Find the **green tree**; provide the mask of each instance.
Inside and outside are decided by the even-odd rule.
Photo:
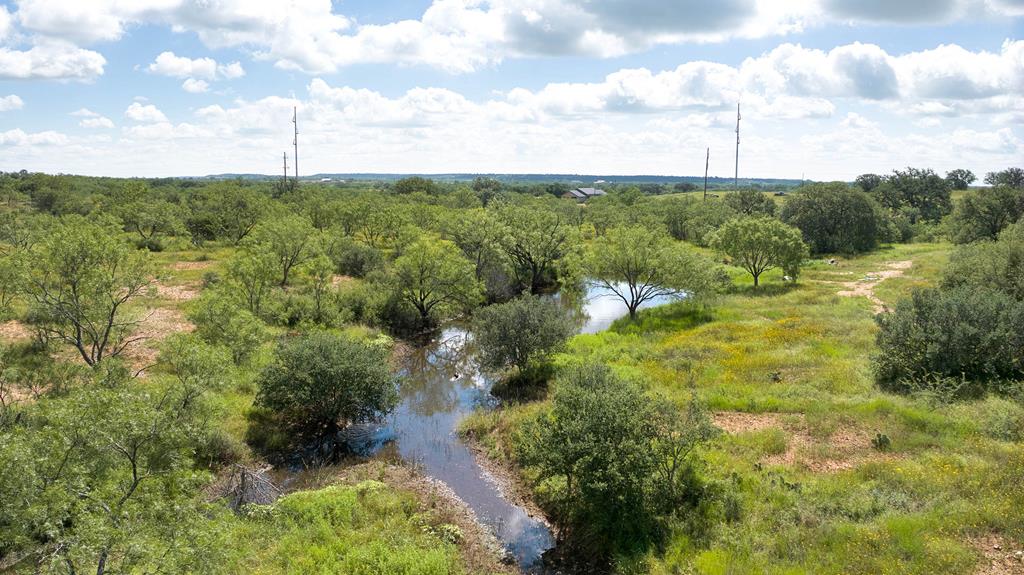
[[[240,185],[234,182],[220,182],[198,189],[189,197],[188,203],[191,213],[185,222],[195,244],[200,244],[204,241],[223,238],[237,244],[248,236],[267,214],[270,206],[268,198],[257,191]]]
[[[234,290],[240,297],[250,312],[256,316],[261,316],[265,302],[272,292],[274,287],[280,280],[280,262],[275,254],[257,244],[252,244],[235,253],[227,263],[227,274],[228,282],[227,286]]]
[[[280,287],[287,287],[292,270],[316,255],[312,248],[315,230],[307,218],[297,215],[289,214],[270,218],[259,225],[253,233],[251,243],[259,247],[259,249],[272,255],[277,263],[278,271],[278,282]]]
[[[736,216],[736,212],[723,201],[713,199],[705,201],[690,197],[667,199],[663,204],[665,224],[669,232],[675,239],[682,240],[701,246],[706,246],[711,234],[722,225]]]
[[[128,311],[127,304],[144,293],[151,282],[151,270],[146,253],[132,249],[117,232],[107,227],[77,216],[67,216],[52,228],[47,236],[32,248],[26,291],[32,305],[31,317],[34,324],[48,335],[73,346],[89,366],[96,365],[105,358],[119,355],[135,340],[133,333],[140,322],[139,318]]]
[[[884,182],[884,178],[877,174],[864,174],[859,176],[855,179],[855,183],[863,192],[870,193]]]
[[[238,303],[236,298],[221,289],[205,290],[190,310],[189,317],[196,325],[195,334],[207,342],[225,347],[230,350],[234,363],[241,364],[248,360],[262,344],[265,336],[264,324],[248,309]]]
[[[774,216],[776,211],[776,205],[774,200],[760,191],[751,189],[747,189],[726,194],[723,201],[738,214],[749,216],[759,215]]]
[[[951,238],[955,243],[964,244],[985,239],[995,239],[1004,228],[1024,217],[1024,189],[1015,189],[1007,187],[995,187],[975,190],[965,195],[955,208],[949,222]]]
[[[536,295],[555,281],[555,267],[563,258],[574,251],[578,237],[577,229],[570,225],[557,213],[546,209],[540,204],[528,207],[507,205],[499,207],[494,213],[503,226],[503,238],[500,244],[521,287]]]
[[[37,573],[65,574],[70,573],[199,572],[216,563],[216,539],[204,509],[195,494],[205,478],[192,469],[191,453],[209,415],[199,397],[184,402],[181,388],[151,383],[141,387],[117,381],[81,388],[60,399],[47,399],[33,405],[21,425],[0,430],[0,478],[5,490],[0,506],[0,554],[8,558],[22,557],[21,565]]]
[[[604,236],[594,241],[584,261],[584,273],[593,281],[612,292],[626,304],[631,319],[635,319],[640,306],[656,298],[685,296],[696,298],[711,292],[718,277],[713,263],[662,233],[643,227],[613,228]]]
[[[416,193],[423,193],[429,195],[433,195],[437,193],[437,184],[432,180],[417,176],[397,180],[393,185],[394,191],[399,194],[404,195]]]
[[[473,318],[473,331],[474,339],[479,348],[480,363],[486,368],[498,370],[515,367],[520,377],[532,368],[541,366],[551,354],[561,349],[575,331],[574,322],[567,312],[555,301],[531,295],[525,295],[506,303],[491,305],[478,311]]]
[[[985,183],[992,186],[1003,186],[1018,189],[1024,189],[1024,168],[1012,167],[1001,171],[988,173],[985,178]]]
[[[884,207],[895,213],[910,214],[911,223],[915,223],[920,219],[927,222],[937,222],[952,211],[950,183],[929,169],[908,168],[902,171],[896,170],[870,193]]]
[[[423,237],[408,247],[394,263],[393,272],[396,289],[401,299],[415,307],[424,322],[448,315],[454,311],[471,306],[479,302],[481,295],[480,283],[475,279],[473,264],[465,258],[457,247],[450,241]]]
[[[651,478],[658,466],[656,451],[652,448],[657,432],[657,410],[637,385],[621,380],[605,366],[587,365],[571,369],[558,381],[550,408],[523,426],[517,439],[517,453],[523,464],[536,468],[540,480],[558,488],[550,495],[562,539],[573,539],[574,532],[596,538],[590,544],[592,552],[610,554],[631,543],[650,540],[655,527],[649,498]]]
[[[808,255],[808,249],[802,238],[800,230],[785,224],[771,217],[747,217],[730,221],[723,226],[712,236],[711,247],[729,256],[734,263],[752,275],[755,287],[759,286],[759,278],[766,271],[780,267],[790,273],[797,273],[801,263]]]
[[[781,212],[782,221],[801,230],[802,234],[812,253],[857,253],[873,250],[887,233],[884,215],[875,202],[862,191],[851,189],[844,183],[837,182],[826,184],[812,184],[804,186],[788,198]]]
[[[258,379],[257,406],[269,409],[279,414],[284,422],[304,429],[328,434],[351,424],[376,420],[390,412],[397,402],[396,382],[390,373],[386,349],[346,337],[325,332],[319,332],[298,337],[281,344],[276,350],[273,362],[262,371]]]
[[[999,291],[1019,301],[1024,301],[1024,222],[1019,222],[1004,229],[999,235],[997,241],[980,242],[960,247],[954,252],[946,269],[942,283],[943,287],[954,288],[990,289]]]
[[[965,190],[969,188],[969,186],[977,180],[977,176],[969,170],[965,169],[956,169],[946,173],[946,179],[950,186],[954,190]]]

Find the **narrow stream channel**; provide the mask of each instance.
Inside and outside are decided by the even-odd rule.
[[[474,511],[478,519],[493,531],[525,573],[543,573],[542,554],[554,546],[554,537],[546,525],[507,499],[492,476],[478,464],[473,453],[457,434],[458,422],[478,408],[494,408],[498,401],[489,393],[493,381],[480,371],[475,360],[471,335],[462,327],[447,328],[433,341],[409,354],[402,368],[403,381],[400,390],[401,402],[384,424],[354,434],[360,444],[351,446],[364,453],[372,453],[382,448],[395,449],[403,461],[416,465],[427,475],[443,482]],[[596,333],[608,328],[614,321],[628,313],[623,302],[606,289],[590,288],[578,309],[579,333]],[[669,299],[648,302],[647,307],[663,304]]]

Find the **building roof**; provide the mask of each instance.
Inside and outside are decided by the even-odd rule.
[[[593,188],[578,188],[574,191],[581,193],[584,197],[601,196],[606,194],[604,190]]]

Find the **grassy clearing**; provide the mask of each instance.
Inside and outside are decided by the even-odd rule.
[[[282,573],[307,574],[338,573],[361,574],[398,573],[413,575],[442,575],[462,573],[457,544],[462,537],[459,528],[450,524],[438,524],[430,514],[423,511],[412,493],[395,490],[378,481],[368,480],[352,486],[336,485],[313,491],[302,491],[287,495],[271,508],[257,508],[250,515],[230,521],[227,545],[232,554],[233,572],[257,574]]]
[[[970,539],[994,532],[1019,541],[1024,533],[1024,447],[1018,442],[1024,413],[1020,405],[998,397],[950,406],[933,406],[921,400],[882,393],[874,387],[871,366],[876,328],[869,299],[837,296],[844,282],[855,282],[893,262],[911,260],[914,264],[902,277],[883,280],[874,294],[889,306],[912,289],[936,283],[951,250],[948,244],[897,245],[862,257],[810,264],[796,285],[783,284],[777,271],[756,291],[740,270],[730,270],[736,287],[704,311],[680,304],[644,311],[636,324],[620,321],[604,334],[576,336],[558,362],[600,361],[649,384],[650,390],[684,405],[695,392],[721,418],[737,412],[728,431],[706,451],[708,477],[729,485],[741,502],[739,516],[722,524],[702,542],[675,536],[665,549],[650,552],[638,568],[657,573],[971,573],[980,556]],[[542,406],[534,403],[472,418],[463,426],[495,456],[507,457],[517,423]],[[882,452],[870,441],[881,433],[891,439],[891,447]]]

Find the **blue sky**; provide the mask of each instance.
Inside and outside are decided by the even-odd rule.
[[[676,0],[426,0],[421,2],[296,0],[287,3],[238,0],[2,0],[0,7],[0,168],[126,176],[197,175],[228,172],[275,173],[290,142],[290,108],[299,107],[303,166],[305,172],[555,172],[691,175],[701,172],[704,147],[712,147],[712,173],[731,174],[735,100],[745,102],[741,175],[845,180],[865,171],[883,172],[907,165],[946,170],[964,166],[980,173],[1022,163],[1024,140],[1024,0]]]

